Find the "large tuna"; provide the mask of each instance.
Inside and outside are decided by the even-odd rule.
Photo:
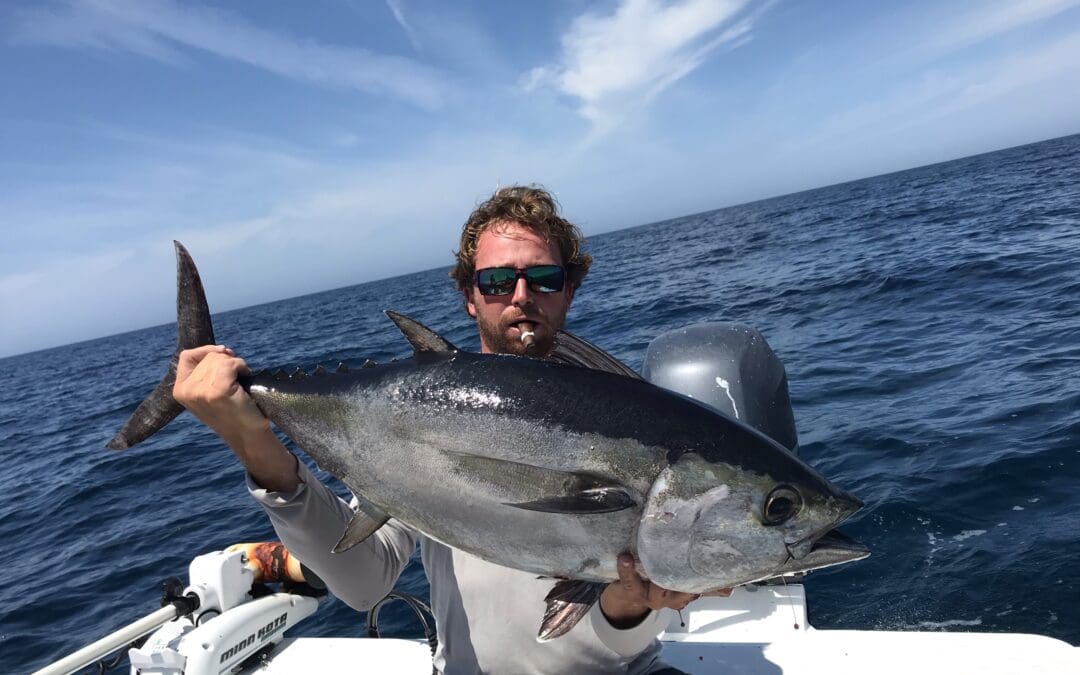
[[[610,356],[576,337],[560,332],[554,352],[545,359],[463,352],[410,318],[387,312],[415,349],[411,359],[349,372],[250,376],[240,380],[263,413],[321,466],[350,487],[361,506],[335,550],[356,545],[392,516],[445,544],[498,564],[564,580],[554,587],[540,637],[557,637],[575,624],[607,583],[617,578],[616,557],[626,550],[637,556],[641,575],[670,590],[699,593],[863,558],[869,551],[832,530],[861,507],[861,502],[838,488],[769,437],[696,401],[650,384]],[[178,243],[178,351],[215,341],[199,275],[187,251]],[[171,397],[176,355],[166,376],[108,446],[123,449],[148,437],[183,410]]]

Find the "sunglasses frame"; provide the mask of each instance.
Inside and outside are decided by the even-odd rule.
[[[553,264],[545,264],[543,265],[535,265],[523,268],[516,268],[508,266],[500,266],[484,268],[476,270],[474,278],[477,287],[482,296],[501,296],[512,295],[519,279],[525,279],[530,290],[537,293],[550,294],[564,290],[566,283],[566,270],[564,266]],[[480,278],[482,273],[493,270],[511,270],[515,273],[514,284],[505,292],[493,292],[490,286],[482,283]],[[557,289],[547,290],[538,286],[538,282],[530,279],[529,274],[532,270],[556,268],[560,273],[560,284]],[[486,285],[488,292],[484,291]]]

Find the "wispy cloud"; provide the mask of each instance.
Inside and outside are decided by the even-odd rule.
[[[999,0],[991,4],[981,6],[944,24],[922,44],[922,49],[931,54],[941,54],[961,49],[1053,17],[1067,10],[1080,5],[1080,0],[1026,0],[1019,2],[1012,0]]]
[[[527,89],[548,86],[579,101],[579,113],[593,124],[594,133],[603,133],[618,125],[626,111],[646,104],[664,90],[700,66],[722,44],[733,48],[748,39],[755,15],[736,20],[746,7],[746,0],[689,0],[671,5],[653,0],[624,0],[610,16],[588,13],[575,19],[562,39],[562,52],[559,64],[535,68],[523,80]]]
[[[979,71],[967,75],[960,84],[954,86],[948,101],[936,108],[929,107],[922,121],[949,115],[988,103],[1004,96],[1041,82],[1060,78],[1067,84],[1062,93],[1071,94],[1074,105],[1080,105],[1080,60],[1077,56],[1080,52],[1080,31],[1075,31],[1060,39],[1040,45],[1037,49],[1027,50],[1010,58],[983,64]]]
[[[402,5],[401,0],[386,0],[386,4],[391,11],[396,21],[405,33],[413,47],[418,52],[422,51],[421,45],[416,32],[404,15],[404,11]]]
[[[153,285],[158,297],[166,297],[167,289],[156,283],[125,284],[115,270],[128,264],[139,263],[128,246],[105,252],[73,256],[55,260],[31,272],[0,276],[0,313],[6,317],[18,317],[17,321],[4,320],[0,329],[0,353],[14,353],[52,346],[58,340],[44,336],[74,334],[82,338],[125,329],[124,319],[116,321],[118,307],[107,298],[120,298],[133,291],[144,301]],[[86,302],[81,299],[93,296],[98,302]]]
[[[1080,108],[1080,61],[1075,57],[1080,51],[1080,30],[1052,41],[969,63],[942,63],[919,72],[916,76],[899,80],[859,104],[829,115],[814,132],[807,132],[785,143],[784,154],[826,155],[825,149],[839,155],[849,154],[856,147],[887,147],[899,138],[928,135],[936,128],[953,128],[953,140],[963,138],[968,128],[977,127],[998,116],[1008,117],[1014,114],[1025,90],[1046,83],[1062,99],[1068,100],[1063,113]],[[926,149],[922,150],[923,161],[939,161],[954,156],[951,141],[938,140],[944,155],[927,157]],[[1014,142],[1013,138],[999,131],[1000,142]],[[903,164],[889,167],[878,166],[877,171],[902,168]],[[858,175],[839,177],[846,180]],[[1012,124],[1019,131],[1024,127]]]
[[[372,94],[398,97],[427,108],[437,108],[445,97],[446,75],[417,61],[358,48],[326,44],[260,28],[237,14],[190,3],[181,4],[166,0],[84,0],[49,8],[41,7],[19,12],[11,34],[12,42],[70,48],[92,48],[130,52],[172,65],[180,65],[186,61],[181,47],[206,51],[219,57],[244,63],[290,79],[324,87],[353,89]]]
[[[166,231],[205,224],[219,219],[248,218],[263,211],[267,192],[285,203],[313,185],[324,184],[341,165],[336,158],[316,155],[317,148],[251,133],[195,125],[175,130],[174,134],[157,134],[124,126],[83,121],[74,128],[61,129],[52,124],[26,123],[16,127],[25,133],[91,140],[105,150],[94,157],[92,170],[76,159],[66,162],[22,160],[17,166],[1,161],[7,180],[0,188],[0,220],[11,228],[6,234],[10,246],[0,248],[0,265],[6,273],[33,269],[48,256],[131,238],[151,229]]]

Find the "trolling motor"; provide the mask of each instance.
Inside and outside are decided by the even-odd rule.
[[[285,630],[316,611],[318,600],[291,592],[273,593],[263,590],[260,584],[267,581],[303,581],[297,561],[290,565],[287,552],[281,544],[235,545],[224,551],[213,552],[193,559],[189,569],[189,585],[185,591],[199,597],[198,610],[160,628],[139,648],[129,650],[132,674],[179,675],[183,673],[206,673],[226,671],[281,641]]]
[[[226,672],[280,642],[286,630],[316,611],[318,602],[312,595],[318,595],[320,582],[309,575],[306,583],[300,563],[289,556],[283,545],[276,543],[240,544],[193,558],[189,568],[189,583],[186,587],[176,578],[166,581],[162,608],[41,670],[33,675],[56,675],[74,672],[150,633],[143,645],[128,650],[132,675],[176,675]],[[263,584],[280,580],[288,592],[273,593]]]

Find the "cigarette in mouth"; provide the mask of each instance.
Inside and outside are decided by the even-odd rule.
[[[522,322],[519,324],[520,338],[527,351],[533,349],[535,346],[535,324],[531,322]]]

